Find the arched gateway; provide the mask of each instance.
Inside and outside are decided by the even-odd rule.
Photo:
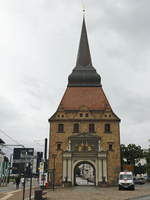
[[[50,124],[49,165],[49,172],[52,174],[51,179],[55,180],[55,184],[60,185],[62,184],[66,186],[79,184],[78,180],[89,179],[93,180],[95,185],[100,185],[107,182],[110,185],[116,183],[120,169],[120,135],[119,124],[120,120],[114,113],[104,93],[101,83],[101,78],[93,66],[89,47],[85,22],[83,18],[83,22],[79,47],[76,65],[71,74],[69,75],[67,88],[57,110],[49,120]],[[90,174],[86,174],[86,169],[92,167]],[[74,175],[78,172],[78,175]]]
[[[76,185],[75,174],[77,167],[81,164],[89,164],[92,166],[94,174],[94,185],[98,185],[104,181],[107,182],[107,169],[106,152],[102,151],[101,152],[100,143],[100,137],[95,134],[87,133],[81,133],[79,134],[73,135],[69,137],[69,146],[68,150],[63,153],[63,178],[64,182],[67,181],[67,183],[70,183],[70,185]],[[91,177],[86,177],[89,178]]]
[[[78,160],[73,169],[74,171],[74,184],[75,186],[82,185],[95,186],[96,184],[96,170],[95,165],[92,161],[88,161],[80,160],[79,162]]]

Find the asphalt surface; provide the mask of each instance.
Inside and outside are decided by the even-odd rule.
[[[94,183],[90,182],[85,179],[84,179],[81,177],[76,177],[76,181],[77,185],[86,185],[84,186],[89,185],[94,185]]]
[[[150,195],[146,195],[146,196],[136,198],[128,199],[129,200],[150,200]]]

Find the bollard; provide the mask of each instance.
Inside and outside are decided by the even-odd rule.
[[[34,196],[34,200],[42,200],[42,190],[40,188],[39,190],[35,190]]]

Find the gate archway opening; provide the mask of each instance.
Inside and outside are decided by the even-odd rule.
[[[96,184],[96,173],[95,166],[91,163],[87,161],[82,161],[78,163],[77,164],[74,169],[74,185],[77,186],[95,186]]]

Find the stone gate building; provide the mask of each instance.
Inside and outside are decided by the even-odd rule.
[[[68,84],[66,90],[56,111],[53,116],[49,120],[50,125],[49,160],[49,172],[55,171],[55,184],[59,185],[63,182],[71,185],[75,185],[75,176],[76,168],[81,163],[88,163],[93,167],[95,175],[95,179],[94,181],[95,185],[100,185],[105,182],[110,185],[114,184],[117,180],[118,174],[120,170],[120,130],[119,126],[120,120],[113,111],[106,97],[101,84],[101,77],[96,71],[92,64],[85,23],[85,19],[83,17],[83,21],[78,53],[77,58],[76,65],[72,72],[68,78]]]

